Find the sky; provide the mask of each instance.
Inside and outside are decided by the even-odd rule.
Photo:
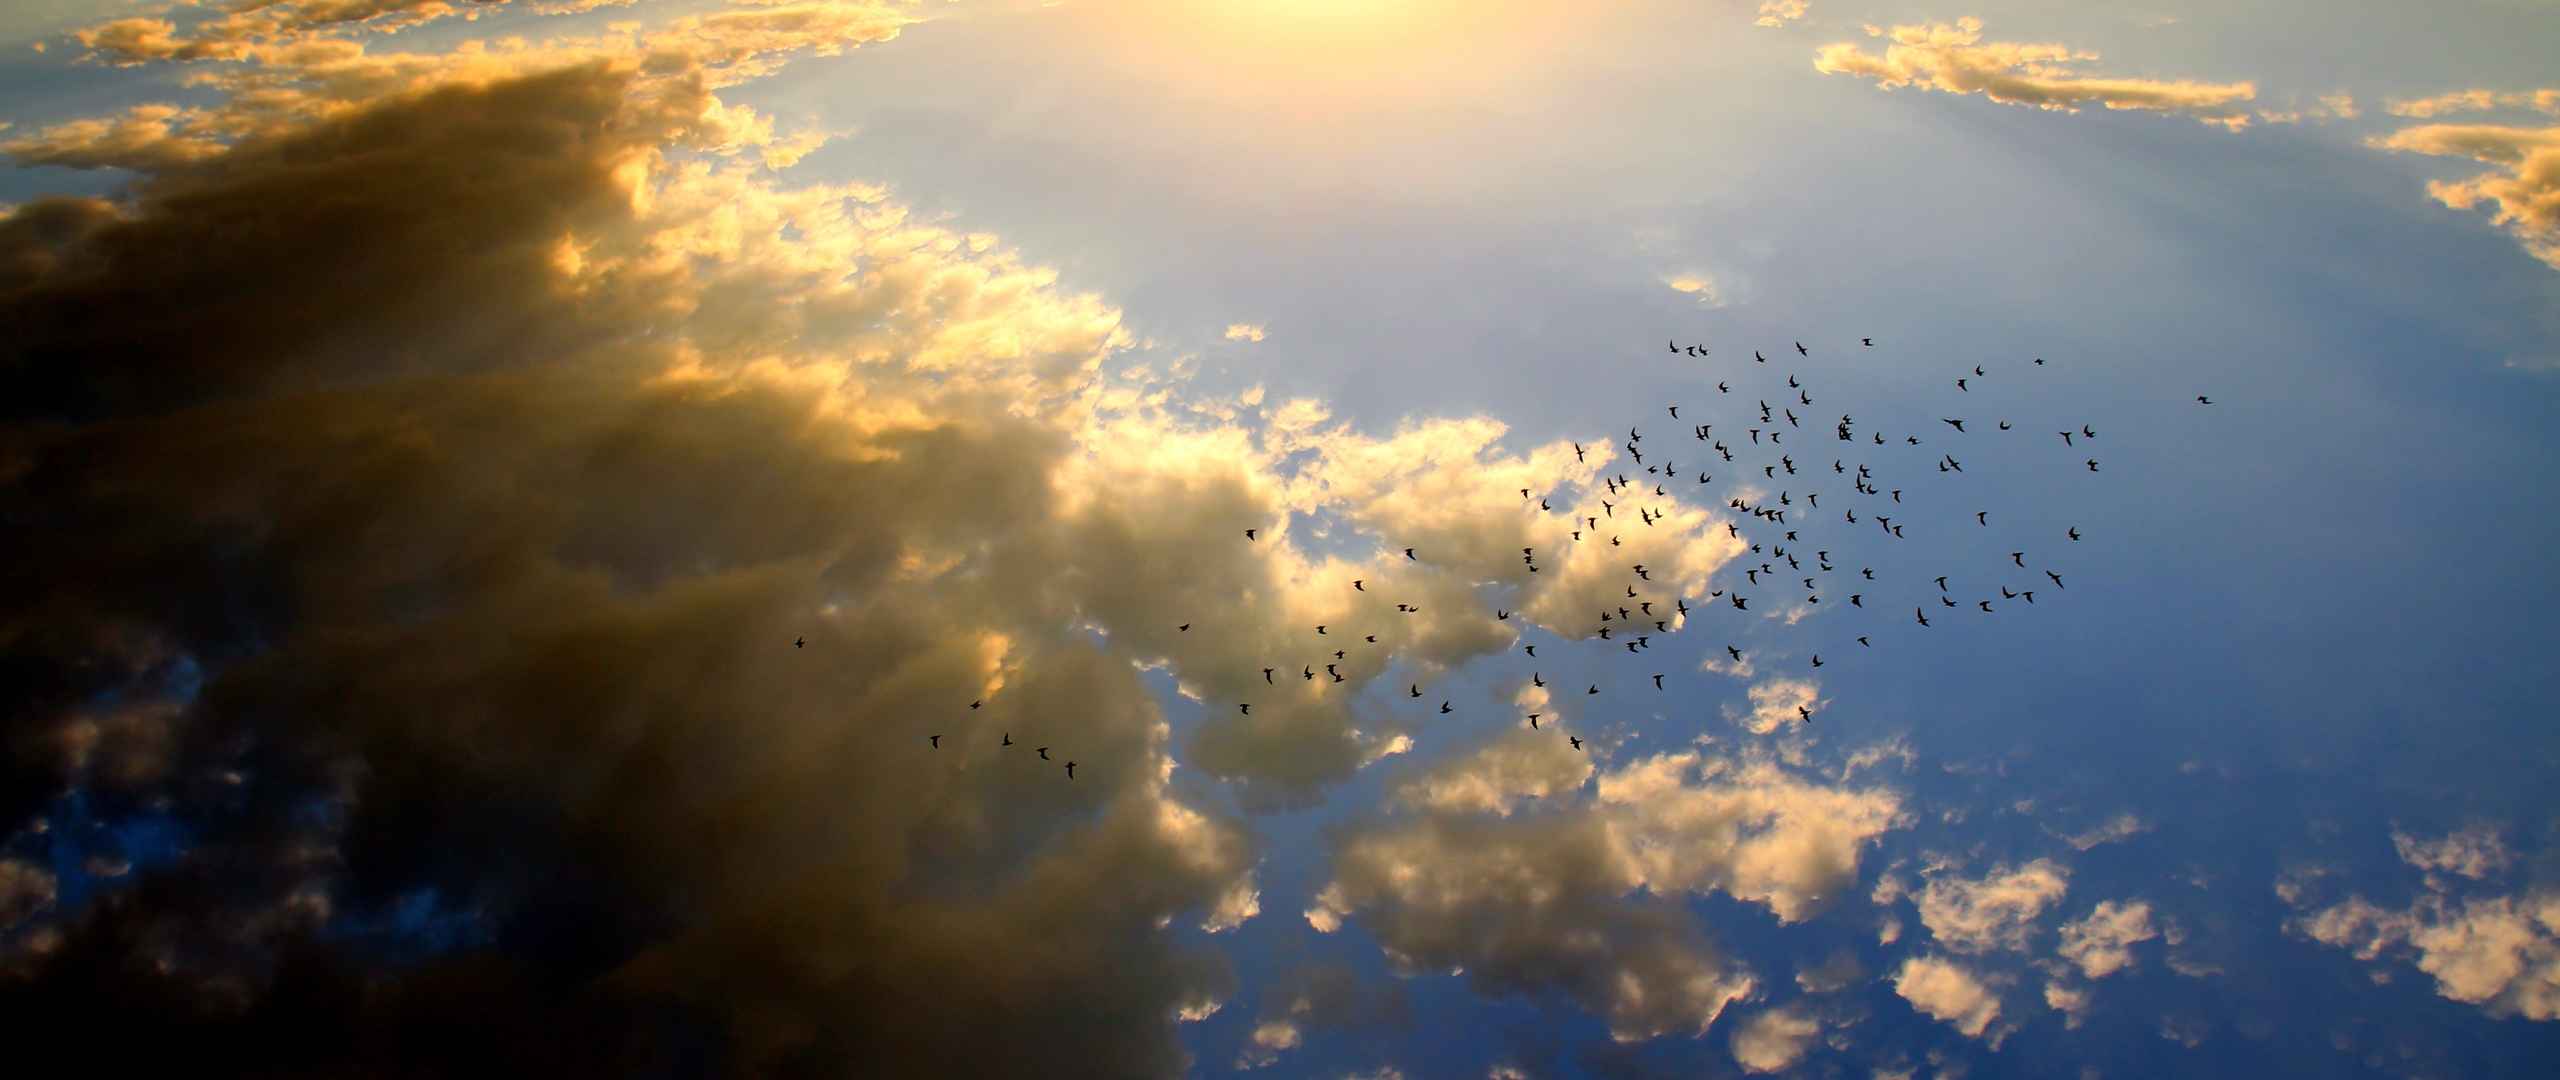
[[[79,1050],[105,1066],[286,1075],[1652,1077],[2544,1076],[2560,1064],[2560,737],[2553,734],[2560,328],[2560,4],[1457,3],[1452,0],[636,0],[31,1],[0,17],[0,654],[0,1004],[30,1032],[120,1030]]]

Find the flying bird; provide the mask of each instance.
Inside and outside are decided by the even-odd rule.
[[[1574,736],[1569,736],[1569,741],[1574,749],[1579,750],[1582,748],[1582,740]]]
[[[2049,570],[2044,572],[2053,582],[2057,588],[2063,588],[2063,583],[2059,575]]]
[[[805,648],[805,637],[796,637],[794,644],[795,648]]]
[[[2199,404],[2204,405],[2209,405],[2213,404],[2207,396],[2199,395],[2196,399]]]
[[[1046,746],[1036,747],[1036,752],[1041,760],[1051,760],[1048,752],[1050,748]]]
[[[1868,347],[1872,347],[1873,343],[1871,338],[1862,337],[1861,340],[1862,346]]]
[[[2070,540],[2075,541],[2081,539],[2076,527],[2072,527],[2067,530],[2067,535]]]
[[[1658,691],[1662,689],[1662,681],[1663,675],[1659,673],[1652,674],[1652,679]]]
[[[1249,541],[1256,540],[1257,529],[1249,529],[1243,530]]]
[[[1921,626],[1926,627],[1930,625],[1929,621],[1925,618],[1925,610],[1921,608],[1915,608],[1915,616]]]
[[[1239,703],[1240,714],[1250,715],[1250,707],[1249,703]]]
[[[1952,426],[1961,433],[1964,429],[1964,421],[1960,419],[1952,419],[1942,418],[1942,422],[1946,423]]]
[[[976,700],[971,703],[970,708],[973,710],[977,710],[981,708],[983,703],[982,700]]]
[[[1271,684],[1273,674],[1275,669],[1266,667],[1261,670],[1265,676],[1267,684]]]
[[[1445,715],[1453,711],[1450,701],[1444,701],[1439,710],[1440,713]]]
[[[1410,547],[1406,547],[1403,552],[1410,562],[1415,560],[1414,549]]]
[[[1809,356],[1809,353],[1799,340],[1799,342],[1795,342],[1795,346],[1801,355]]]
[[[1186,632],[1191,628],[1191,624],[1187,623],[1178,625],[1178,631],[1182,632]]]
[[[1009,747],[1013,745],[1008,732],[1002,734],[1002,740],[1000,745],[1004,747]]]
[[[1068,779],[1072,780],[1074,775],[1074,770],[1077,763],[1071,760],[1065,763],[1065,769]]]
[[[2095,472],[2099,471],[2098,462],[2096,459],[2088,459],[2086,463],[2088,471]]]
[[[929,742],[932,748],[938,749],[939,734],[933,734],[929,736]]]

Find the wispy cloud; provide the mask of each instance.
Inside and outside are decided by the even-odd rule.
[[[2179,115],[2237,131],[2252,119],[2244,104],[2257,96],[2254,84],[2086,75],[2076,65],[2100,59],[2099,54],[2058,44],[1982,41],[1982,20],[1967,15],[1952,24],[1897,25],[1888,30],[1867,26],[1867,34],[1889,40],[1882,54],[1869,53],[1848,42],[1825,45],[1817,51],[1814,66],[1819,72],[1847,74],[1873,80],[1883,89],[1915,86],[1953,94],[1981,94],[1994,101],[2069,112],[2088,105]]]
[[[1228,341],[1262,342],[1266,336],[1266,329],[1259,324],[1236,323],[1226,326],[1223,337]]]

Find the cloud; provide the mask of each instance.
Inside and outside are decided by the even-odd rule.
[[[2393,846],[2400,859],[2408,865],[2429,873],[2449,873],[2476,880],[2486,879],[2503,870],[2513,859],[2496,827],[2484,824],[2473,824],[2432,841],[2393,829],[2391,835]]]
[[[1888,32],[1868,26],[1868,34],[1891,39],[1882,55],[1867,53],[1847,42],[1825,45],[1817,51],[1814,66],[1818,72],[1846,74],[1874,80],[1882,90],[1914,86],[1955,94],[1980,93],[1994,101],[2069,112],[2093,103],[2114,110],[2143,110],[2183,116],[2236,131],[2248,125],[2251,116],[2240,104],[2256,97],[2254,83],[2223,83],[2082,75],[2069,65],[2100,59],[2097,53],[2061,45],[1981,41],[1982,21],[1969,15],[1952,24],[1896,25]]]
[[[2376,148],[2438,156],[2464,157],[2513,168],[2511,173],[2486,172],[2462,181],[2430,181],[2428,193],[2449,208],[2467,210],[2485,204],[2493,208],[2492,223],[2507,229],[2532,256],[2560,270],[2560,127],[2526,128],[2495,125],[2433,124],[2408,128],[2367,141]]]
[[[1257,324],[1237,323],[1226,326],[1224,333],[1224,339],[1232,341],[1262,342],[1266,335],[1265,328]]]
[[[2406,909],[2384,909],[2358,896],[2302,915],[2288,925],[2313,941],[2350,950],[2359,960],[2374,961],[2387,954],[2413,954],[2417,968],[2433,977],[2440,997],[2480,1006],[2492,1016],[2515,1016],[2542,1021],[2560,1019],[2560,892],[2535,891],[2524,894],[2469,898],[2457,901],[2431,891]]]
[[[1941,944],[1958,953],[1976,954],[2000,950],[2024,950],[2040,913],[2067,890],[2068,869],[2047,859],[2039,859],[2014,868],[2001,864],[1975,880],[1941,873],[1931,876],[1915,898],[1921,920]]]
[[[1758,7],[1754,25],[1766,28],[1779,28],[1806,16],[1809,5],[1808,0],[1762,0]]]
[[[2043,990],[2044,999],[2048,1007],[2065,1014],[2066,1029],[2076,1029],[2084,1023],[2091,1006],[2092,992],[2086,987],[2074,986],[2054,978],[2046,983]]]
[[[1551,726],[1536,730],[1523,728],[1507,730],[1476,752],[1444,763],[1399,786],[1400,799],[1422,809],[1472,813],[1491,813],[1507,816],[1521,799],[1549,799],[1581,788],[1595,770],[1588,754],[1573,749]]]
[[[1980,1038],[1999,1015],[2001,1006],[1997,994],[1971,971],[1952,961],[1930,955],[1907,958],[1893,977],[1896,992],[1920,1012],[1946,1023],[1968,1037]]]
[[[2560,116],[2560,88],[2546,88],[2531,91],[2505,92],[2482,89],[2463,89],[2419,99],[2396,99],[2387,103],[2385,109],[2391,115],[2416,119],[2428,119],[2464,112],[2504,109],[2528,109]]]
[[[2122,812],[2083,832],[2061,837],[2077,850],[2086,851],[2107,843],[2125,840],[2147,831],[2150,827],[2131,812]]]
[[[0,218],[3,510],[13,564],[49,567],[8,635],[12,743],[13,799],[75,781],[207,818],[208,836],[170,877],[146,868],[83,924],[31,907],[66,937],[6,1002],[38,1022],[146,999],[174,1027],[260,1003],[351,1002],[330,1030],[436,1032],[463,1062],[501,1073],[589,1017],[640,1056],[718,1044],[748,1073],[853,1062],[921,1073],[1023,1072],[1063,1054],[1115,1075],[1179,1071],[1174,1028],[1231,996],[1232,975],[1170,926],[1237,927],[1262,905],[1246,830],[1174,783],[1174,736],[1138,673],[1154,666],[1221,707],[1191,734],[1186,764],[1256,794],[1304,798],[1411,736],[1350,698],[1393,665],[1432,674],[1515,643],[1487,614],[1487,581],[1529,620],[1571,636],[1637,560],[1669,596],[1698,594],[1733,549],[1704,508],[1657,500],[1671,520],[1605,552],[1486,480],[1546,484],[1579,509],[1595,476],[1562,443],[1513,452],[1485,418],[1420,419],[1378,436],[1333,423],[1321,402],[1283,402],[1259,428],[1190,410],[1179,374],[1104,370],[1130,343],[1115,310],[984,236],[923,223],[874,184],[785,185],[742,148],[790,141],[716,92],[795,56],[877,39],[897,24],[837,4],[730,11],[597,38],[436,55],[320,49],[210,71],[209,100],[165,129],[209,141],[201,154],[100,149],[94,162],[141,170],[125,199],[37,199]],[[1403,821],[1344,848],[1332,895],[1403,957],[1505,988],[1559,988],[1631,1035],[1701,1028],[1754,985],[1665,893],[1719,889],[1797,921],[1855,882],[1859,852],[1901,817],[1896,795],[1825,785],[1764,760],[1670,755],[1603,775],[1547,749],[1433,778]],[[269,963],[335,917],[368,917],[427,889],[463,905],[497,944],[404,972]],[[1378,629],[1346,687],[1262,682],[1261,665],[1314,658],[1316,622]],[[1455,869],[1506,851],[1527,868],[1519,885],[1457,872],[1447,898],[1399,894],[1383,868]],[[1352,550],[1319,555],[1290,533],[1296,513],[1324,516]],[[161,924],[192,935],[168,972],[136,961]],[[505,1022],[434,1015],[443,978]],[[1008,1040],[952,1038],[950,1017],[1007,1015]],[[1074,781],[1024,752],[1033,744],[1082,763]],[[609,1054],[562,1070],[649,1071]],[[1561,922],[1524,917],[1550,888]],[[1520,812],[1532,790],[1572,806]],[[166,689],[198,669],[202,694]]]
[[[1807,993],[1833,993],[1852,985],[1867,977],[1865,970],[1853,952],[1842,947],[1814,966],[1800,968],[1796,976],[1796,982],[1799,988]]]
[[[1412,1026],[1412,1009],[1400,982],[1369,983],[1347,966],[1310,963],[1277,974],[1263,995],[1263,1011],[1239,1056],[1238,1068],[1256,1068],[1271,1065],[1289,1050],[1299,1046],[1304,1036],[1314,1033],[1400,1031]]]
[[[57,880],[53,874],[32,862],[18,859],[0,859],[0,934],[6,934],[53,907],[57,896]]]
[[[2095,981],[2130,967],[2136,963],[2129,946],[2160,936],[2151,923],[2150,904],[2138,900],[2125,902],[2100,901],[2086,918],[2059,926],[2060,945],[2057,952],[2064,959],[2078,966],[2084,976]]]
[[[1654,756],[1599,775],[1593,792],[1579,802],[1506,815],[1487,798],[1425,799],[1418,814],[1372,822],[1336,837],[1332,875],[1306,916],[1323,933],[1359,919],[1393,960],[1410,970],[1462,970],[1478,989],[1501,994],[1557,990],[1602,1016],[1620,1040],[1703,1030],[1756,984],[1751,974],[1722,958],[1673,896],[1717,890],[1767,906],[1784,921],[1799,921],[1855,882],[1859,851],[1900,820],[1899,797],[1882,789],[1854,790],[1821,786],[1761,757],[1709,759],[1687,752]],[[1467,755],[1455,769],[1435,770],[1424,791],[1456,775],[1500,775],[1519,752],[1507,739]]]
[[[1746,714],[1728,706],[1723,709],[1727,720],[1738,723],[1753,734],[1765,734],[1802,723],[1800,709],[1818,713],[1828,702],[1818,697],[1818,684],[1809,679],[1774,677],[1749,687],[1747,694],[1751,708]]]
[[[1799,1008],[1780,1007],[1762,1011],[1738,1027],[1731,1037],[1730,1046],[1734,1059],[1748,1073],[1775,1073],[1791,1068],[1803,1059],[1814,1037],[1820,1034],[1821,1022]]]
[[[1713,276],[1703,272],[1692,271],[1666,274],[1661,277],[1661,283],[1672,290],[1692,297],[1699,306],[1712,309],[1723,307],[1725,302],[1721,288]]]

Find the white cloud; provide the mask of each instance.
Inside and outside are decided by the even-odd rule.
[[[2107,843],[2125,840],[2147,831],[2150,827],[2131,812],[2120,813],[2085,831],[2062,837],[2077,850],[2086,851]]]
[[[1237,323],[1226,326],[1224,333],[1224,339],[1232,341],[1241,341],[1257,343],[1265,340],[1266,330],[1262,325],[1245,323]]]

